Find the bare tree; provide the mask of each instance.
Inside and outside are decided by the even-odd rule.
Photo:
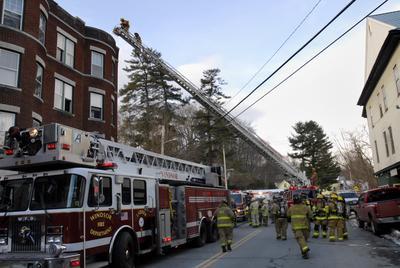
[[[362,183],[363,182],[367,182],[370,187],[377,187],[377,181],[373,173],[372,151],[369,142],[368,133],[365,127],[362,128],[351,131],[342,131],[340,137],[335,139],[335,146],[337,150],[337,154],[336,157],[341,167],[341,171],[342,175],[351,180]]]

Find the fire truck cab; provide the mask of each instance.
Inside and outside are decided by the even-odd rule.
[[[289,189],[284,192],[284,197],[287,201],[289,208],[293,203],[293,196],[296,195],[304,195],[313,203],[315,198],[317,194],[318,188],[317,186],[303,186],[299,187],[295,186],[290,186]]]
[[[219,169],[154,153],[98,138],[90,133],[57,124],[52,124],[22,131],[15,137],[9,135],[4,147],[0,152],[0,169],[15,170],[16,174],[1,176],[0,184],[0,267],[8,267],[19,264],[23,267],[81,267],[100,256],[106,256],[105,262],[117,267],[134,267],[134,257],[154,251],[160,254],[169,248],[192,242],[198,246],[217,240],[217,230],[213,213],[221,201],[228,198],[229,192],[221,187],[222,178],[216,173]]]

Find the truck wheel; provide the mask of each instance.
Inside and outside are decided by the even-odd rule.
[[[200,230],[200,232],[199,237],[196,238],[194,242],[194,244],[196,247],[200,247],[204,246],[207,241],[207,230],[205,224],[202,224]]]
[[[126,232],[122,232],[117,238],[114,245],[112,253],[112,267],[117,268],[131,268],[135,267],[134,260],[134,242],[131,235],[130,234]]]
[[[207,242],[212,243],[217,241],[218,239],[218,230],[216,224],[213,224],[211,227],[209,235]]]
[[[382,233],[382,229],[381,228],[377,223],[372,220],[371,223],[370,222],[372,232],[376,235],[380,235]]]
[[[355,215],[358,223],[358,227],[362,229],[364,228],[364,221],[360,220],[356,212]]]

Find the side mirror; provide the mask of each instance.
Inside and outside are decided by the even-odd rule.
[[[117,209],[116,214],[120,214],[122,210],[122,199],[120,194],[118,192],[116,195],[117,207]]]
[[[92,184],[93,190],[93,195],[95,199],[97,206],[96,210],[97,209],[101,206],[99,205],[105,201],[105,197],[102,190],[101,182],[102,178],[100,177],[94,176],[93,179],[93,186]]]

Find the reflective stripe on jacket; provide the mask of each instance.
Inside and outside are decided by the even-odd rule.
[[[234,215],[231,209],[226,205],[221,205],[215,212],[217,220],[217,227],[220,228],[226,228],[233,227],[233,221]]]
[[[311,217],[311,209],[307,206],[303,204],[294,204],[293,206],[289,208],[288,213],[288,217],[292,218],[291,219],[291,223],[293,231],[294,230],[301,230],[308,229],[309,227],[308,221]]]

